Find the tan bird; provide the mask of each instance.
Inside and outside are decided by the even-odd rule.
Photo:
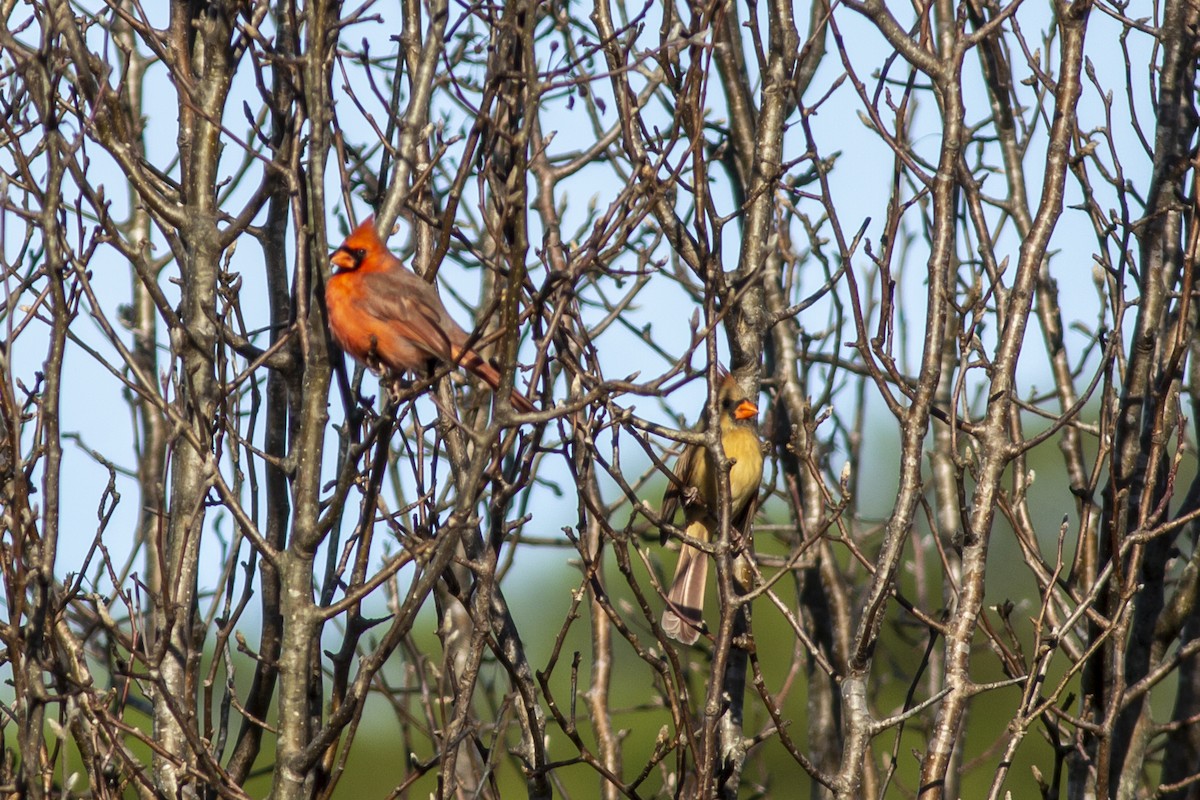
[[[726,457],[734,462],[729,475],[729,518],[733,528],[746,535],[762,478],[763,460],[761,445],[756,429],[758,408],[744,393],[730,374],[724,373],[718,390],[719,420],[722,446]],[[686,535],[702,541],[712,541],[719,529],[719,504],[718,473],[711,453],[701,445],[688,445],[672,468],[680,483],[672,481],[664,494],[661,515],[665,521],[672,521],[681,502],[684,506]],[[685,644],[692,644],[698,639],[703,626],[702,614],[709,561],[707,553],[683,543],[674,576],[667,595],[668,606],[663,613],[661,623],[665,634]],[[707,405],[698,425],[699,431],[707,428],[709,415]],[[664,530],[661,535],[664,544],[668,536]]]

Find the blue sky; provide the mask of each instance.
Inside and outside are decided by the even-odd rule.
[[[109,475],[80,445],[102,452],[123,469],[132,470],[134,421],[111,369],[72,344],[65,365],[63,429],[80,437],[65,443],[64,485],[70,488],[63,509],[64,546],[57,565],[61,576],[76,572],[97,525],[97,508]],[[824,60],[805,101],[829,95],[811,119],[821,158],[839,153],[830,176],[832,196],[844,229],[851,234],[869,217],[865,238],[877,247],[886,211],[893,157],[884,143],[863,122],[861,102],[843,76],[840,60],[831,52]],[[669,368],[668,361],[635,334],[645,328],[658,346],[676,357],[687,349],[693,302],[667,270],[654,274],[625,315],[628,326],[611,326],[596,342],[607,377],[623,377],[636,371],[645,380]],[[1085,214],[1067,209],[1055,231],[1050,270],[1059,283],[1065,319],[1094,326],[1100,307],[1092,282],[1095,236]],[[1094,10],[1086,47],[1102,87],[1113,91],[1113,136],[1129,180],[1145,193],[1151,164],[1132,133],[1115,21]],[[159,167],[177,174],[175,90],[161,65],[150,69],[147,86],[148,156]],[[564,238],[570,240],[587,220],[589,205],[604,210],[624,185],[609,167],[597,165],[580,171],[562,184]],[[915,236],[900,273],[897,297],[908,334],[897,356],[915,361],[923,324],[925,245],[914,215],[908,223]],[[892,52],[870,25],[843,7],[836,12],[856,72],[873,92],[873,76]],[[102,311],[114,321],[130,298],[131,271],[115,250],[101,246],[89,266]],[[242,279],[241,304],[249,329],[266,325],[261,254],[249,239],[229,254],[230,269]],[[567,153],[586,145],[593,133],[577,99],[572,108],[562,95],[542,106],[542,128],[555,134],[550,153]],[[705,396],[703,381],[680,388],[667,402],[626,398],[639,415],[664,424],[693,419]],[[376,55],[390,55],[399,24],[392,6],[378,3],[371,11],[383,19],[362,21],[343,30],[342,46],[355,47],[366,37]],[[119,563],[130,544],[138,494],[133,480],[122,474],[116,484],[123,497],[104,539]],[[13,375],[28,385],[45,356],[45,327],[36,321],[12,346]],[[538,491],[533,533],[552,535],[573,521],[575,497]],[[89,144],[89,179],[103,183],[118,218],[129,208],[123,175],[97,146]],[[931,95],[920,93],[911,135],[916,148],[927,160],[936,158],[941,129]],[[1051,387],[1039,328],[1031,324],[1019,374],[1023,392]],[[345,96],[340,68],[333,79],[340,123],[353,141],[370,142],[375,133]],[[227,107],[226,126],[240,136],[246,134],[241,102],[258,107],[246,63]],[[443,285],[452,284],[468,304],[478,303],[478,270],[449,260],[440,273]],[[111,366],[121,362],[84,306],[72,331]],[[990,114],[973,56],[967,57],[967,122],[975,123]],[[390,111],[370,93],[363,73],[347,60],[352,86],[369,113],[381,124]],[[1085,131],[1105,124],[1103,104],[1089,83],[1080,107],[1080,127]],[[1017,15],[1023,31],[1033,39],[1049,23],[1046,7],[1028,3]],[[441,99],[433,111],[449,137],[464,126],[463,110]],[[1043,139],[1037,138],[1026,156],[1031,203],[1037,204]],[[1134,103],[1142,126],[1153,135],[1145,76],[1134,73]],[[804,314],[804,329],[817,332],[830,325],[831,305],[822,301]],[[617,119],[608,81],[593,81],[590,90],[607,102],[599,121],[607,126]],[[800,297],[815,289],[824,279],[810,260],[798,275]],[[1019,244],[1009,225],[998,242],[997,253],[1015,265]],[[723,257],[728,268],[736,263],[739,243],[733,222],[725,229]],[[16,259],[20,226],[9,216],[3,248],[7,260]],[[639,474],[647,462],[627,440],[620,450],[630,473]],[[733,211],[723,176],[714,168],[714,197],[724,214]],[[1146,62],[1149,38],[1134,32],[1129,39],[1134,65]],[[639,47],[651,47],[657,39],[656,8],[650,6]],[[804,151],[803,133],[793,124],[787,135],[786,158],[795,158]],[[218,509],[209,517],[212,536],[229,536],[231,521]],[[177,266],[170,265],[159,282],[173,303],[177,298]],[[470,310],[442,292],[452,315],[469,328]],[[471,180],[463,196],[464,213],[480,204],[479,186]],[[223,166],[231,172],[243,157],[233,142],[226,147]],[[983,186],[986,194],[1002,195],[1004,175],[994,173]],[[708,107],[721,108],[719,83],[713,75],[708,86]],[[661,106],[650,106],[646,119],[665,127],[671,122]],[[219,563],[207,558],[203,581],[211,587],[219,578]],[[12,298],[13,282],[5,284],[10,309],[31,303],[32,294]],[[332,480],[336,433],[329,431],[326,477]],[[335,204],[326,210],[331,232],[347,210]],[[247,187],[238,187],[225,203],[233,211],[245,200]],[[1072,330],[1067,346],[1076,359],[1086,339]],[[336,386],[330,396],[333,423],[343,421]],[[338,173],[332,168],[326,177],[331,199],[338,196]],[[616,270],[636,267],[631,253],[608,265]],[[1081,199],[1077,183],[1068,178],[1068,207]],[[568,490],[568,477],[559,463],[548,468]],[[817,204],[800,198],[799,209],[819,218]],[[541,245],[536,216],[531,215],[531,243]],[[1057,48],[1053,43],[1041,63],[1056,66]],[[602,285],[610,298],[622,290],[607,278]],[[864,271],[869,265],[860,247],[854,268]],[[359,220],[371,211],[361,201],[352,211]],[[907,73],[898,61],[890,74],[901,81]],[[407,236],[403,229],[391,242],[400,251]],[[536,260],[530,267],[537,284],[544,274]],[[421,402],[421,419],[429,421],[433,407]],[[1035,102],[1031,88],[1020,88],[1024,103]],[[1101,206],[1116,206],[1110,189]],[[561,58],[542,52],[543,65]],[[969,244],[962,243],[959,255],[970,257]],[[168,356],[165,334],[162,339],[164,367]],[[880,471],[890,475],[895,465],[883,464]],[[1018,58],[1017,75],[1029,74]],[[692,364],[701,367],[704,357],[698,352]],[[986,345],[994,331],[983,332]],[[604,314],[590,311],[593,322]]]

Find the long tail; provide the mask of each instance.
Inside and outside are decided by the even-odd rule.
[[[704,625],[702,615],[709,562],[708,554],[685,544],[683,544],[672,582],[667,595],[667,607],[662,614],[661,625],[667,635],[687,645],[693,644],[699,637]],[[703,523],[698,521],[688,526],[687,535],[700,539],[708,539],[708,532]]]
[[[488,384],[493,390],[497,390],[500,385],[500,374],[494,367],[472,350],[468,350],[459,357],[459,363]],[[527,398],[514,389],[510,396],[514,408],[523,413],[530,413],[538,410],[536,406]]]

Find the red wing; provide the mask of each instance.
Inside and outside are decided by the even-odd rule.
[[[443,360],[450,360],[453,349],[468,337],[448,315],[431,286],[409,271],[389,271],[361,274],[363,292],[360,301],[362,310],[379,321],[387,324],[418,347]]]

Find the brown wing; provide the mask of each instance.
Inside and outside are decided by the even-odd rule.
[[[695,487],[698,454],[702,453],[702,448],[694,445],[687,445],[674,464],[672,470],[679,483],[674,480],[670,480],[664,492],[660,513],[664,521],[672,523],[680,504],[683,499],[684,487]],[[660,541],[665,544],[668,538],[666,531],[660,531]]]
[[[416,368],[409,363],[422,352],[445,362],[456,362],[481,378],[494,390],[500,386],[500,372],[473,350],[463,350],[469,336],[449,315],[432,286],[396,262],[386,271],[369,272],[358,276],[362,282],[359,303],[361,311],[381,326],[379,348],[385,351],[390,349],[383,340],[390,334],[412,345],[413,351],[401,357],[395,357],[400,349],[392,344],[393,367]],[[538,410],[530,401],[514,389],[510,399],[518,411],[529,413]]]
[[[380,321],[391,325],[413,344],[436,358],[448,361],[452,359],[452,352],[467,339],[466,333],[448,314],[432,286],[407,269],[393,269],[386,272],[373,272],[361,276],[364,291],[361,302],[363,310]]]

